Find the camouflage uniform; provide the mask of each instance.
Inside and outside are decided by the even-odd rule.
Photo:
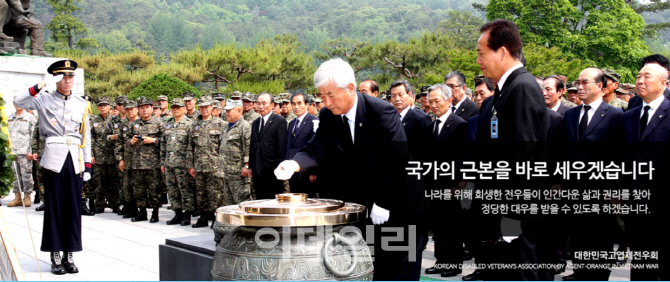
[[[298,117],[296,116],[292,111],[290,112],[286,115],[282,115],[286,120],[287,123],[289,123],[294,119]]]
[[[195,168],[196,174],[196,185],[197,209],[201,212],[213,213],[220,203],[221,191],[221,179],[218,175],[219,148],[220,148],[222,130],[224,127],[224,121],[217,118],[211,118],[207,120],[203,120],[201,115],[193,123],[190,130],[191,142],[191,147],[193,154],[193,163],[190,168]]]
[[[130,122],[128,118],[122,120],[117,129],[115,127],[115,134],[118,134],[118,142],[115,143],[115,157],[117,162],[124,161],[124,170],[122,173],[121,195],[126,203],[132,203],[135,199],[133,189],[133,159],[134,147],[129,144],[130,139],[132,139],[132,134],[130,128]]]
[[[190,140],[191,138],[188,131],[192,124],[191,120],[184,116],[179,122],[175,123],[174,117],[171,117],[167,120],[165,130],[161,144],[161,158],[162,164],[165,168],[165,181],[167,185],[168,193],[173,210],[182,210],[191,212],[194,211],[193,199],[194,199],[193,191],[189,185],[188,181],[191,177],[188,172],[188,166],[193,163],[193,153],[190,148],[191,144]]]
[[[117,179],[119,194],[117,203],[115,203],[117,206],[121,204],[125,204],[126,197],[124,193],[124,189],[125,181],[124,183],[125,171],[118,170],[118,163],[119,159],[116,155],[116,148],[121,142],[121,129],[125,122],[127,130],[128,128],[127,123],[129,118],[122,118],[119,116],[112,116],[108,123],[112,131],[111,135],[117,134],[117,139],[112,141],[108,139],[108,142],[115,152],[114,153],[114,163],[117,173]]]
[[[262,117],[261,116],[260,114],[256,113],[254,109],[252,109],[243,114],[243,116],[244,120],[251,124],[258,118]]]
[[[571,108],[578,106],[576,104],[571,102],[565,98],[564,99],[560,99],[561,102],[565,105]]]
[[[144,144],[140,141],[134,144],[133,161],[132,166],[135,170],[133,173],[134,196],[137,201],[138,208],[145,208],[149,206],[153,208],[159,208],[161,204],[159,183],[161,179],[160,164],[160,141],[165,130],[164,124],[155,116],[151,116],[148,120],[145,121],[139,118],[130,123],[130,137],[137,135],[138,136],[156,138],[156,142],[152,144]],[[141,101],[138,106],[142,104]]]
[[[17,165],[20,167],[21,174],[20,176],[13,165],[15,178],[13,184],[13,192],[16,193],[24,192],[28,194],[33,193],[32,161],[27,160],[27,154],[31,153],[30,140],[32,137],[32,132],[35,127],[37,120],[34,115],[25,111],[17,117],[15,113],[11,115],[8,121],[9,134],[11,139],[12,152],[15,156]],[[19,180],[20,178],[23,187],[23,191],[20,190]]]
[[[193,113],[189,115],[190,114],[186,113],[183,115],[185,116],[192,120],[195,120],[201,116],[200,111],[196,109]]]
[[[251,125],[242,118],[231,125],[226,123],[221,143],[220,152],[220,169],[223,180],[223,205],[234,205],[255,198],[255,195],[251,194],[251,177],[241,177],[242,168],[249,161],[251,130]]]
[[[34,188],[39,189],[41,197],[40,201],[44,201],[44,186],[42,182],[42,169],[39,165],[43,153],[45,148],[46,142],[45,144],[46,139],[39,134],[39,119],[34,127],[32,136],[31,141],[31,146],[33,154],[37,154],[37,161],[33,161],[33,169],[36,173],[33,174],[34,178]]]
[[[113,207],[117,206],[119,193],[118,188],[118,177],[115,159],[114,158],[114,151],[113,142],[107,139],[112,133],[112,127],[110,126],[111,116],[104,118],[98,114],[93,117],[91,121],[91,147],[93,156],[95,159],[95,164],[93,164],[93,170],[91,182],[91,190],[87,196],[90,198],[95,198],[95,210],[104,210],[106,201]]]
[[[620,99],[615,96],[608,104],[610,106],[621,109],[625,111],[628,109],[628,103]]]

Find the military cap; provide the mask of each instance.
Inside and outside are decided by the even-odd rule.
[[[242,99],[243,100],[245,100],[253,102],[254,100],[254,94],[251,93],[251,92],[247,92],[243,94]]]
[[[619,94],[622,94],[631,95],[631,92],[622,88],[623,87],[618,87],[620,88],[615,89],[615,92]]]
[[[427,95],[429,94],[428,91],[429,87],[430,89],[430,85],[425,85],[420,88],[420,95]]]
[[[227,110],[228,110],[232,109],[236,107],[240,107],[242,106],[242,102],[240,100],[236,100],[228,99],[224,108],[222,109]]]
[[[213,93],[212,94],[211,93],[212,99],[217,100],[225,100],[226,98],[224,93]]]
[[[155,101],[157,102],[153,102],[153,108],[160,108],[160,106],[159,102]]]
[[[197,104],[198,107],[203,106],[208,106],[212,105],[212,101],[211,96],[207,95],[204,95],[198,99]]]
[[[78,66],[76,62],[72,60],[62,60],[55,62],[48,67],[47,71],[48,73],[53,75],[57,75],[61,74],[69,76],[74,76],[75,74],[74,73],[77,67]]]
[[[603,72],[606,77],[611,79],[615,82],[620,82],[620,75],[615,71],[611,69],[605,68],[601,70],[603,71]]]
[[[153,105],[153,100],[147,97],[141,96],[137,98],[137,106],[148,105]]]
[[[111,108],[115,108],[117,104],[114,102],[113,101],[110,105]]]
[[[106,104],[111,104],[110,99],[109,97],[103,96],[101,97],[99,97],[98,100],[97,105]]]
[[[230,97],[231,99],[234,98],[240,98],[242,97],[242,93],[239,91],[235,91],[233,92],[232,92]]]
[[[168,101],[168,97],[164,95],[161,95],[157,97],[157,101],[162,101],[160,100]]]
[[[124,107],[127,108],[133,108],[137,107],[137,102],[131,100],[127,100],[129,101],[125,102]]]
[[[314,99],[315,103],[319,103],[323,102],[322,98],[319,96],[318,96]]]
[[[186,101],[192,100],[196,98],[196,94],[188,91],[184,92],[183,91],[182,96],[183,100]]]
[[[171,104],[171,106],[177,106],[184,107],[184,99],[182,98],[173,98]]]
[[[483,75],[479,75],[475,76],[474,80],[475,84],[479,81],[485,78],[487,78]]]
[[[128,100],[127,96],[120,96],[115,98],[115,103],[119,105],[124,105]]]
[[[567,91],[578,91],[577,87],[575,87],[573,82],[569,82],[566,87],[567,89]]]

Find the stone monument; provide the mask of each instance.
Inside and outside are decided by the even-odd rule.
[[[30,36],[31,45],[30,48],[30,54],[34,56],[42,56],[49,57],[52,55],[45,51],[43,46],[44,42],[44,35],[43,26],[41,22],[30,17],[34,14],[30,10],[29,12],[31,0],[0,0],[0,25],[3,27],[0,30],[0,54],[8,53],[21,54],[27,54],[25,47],[26,38]]]

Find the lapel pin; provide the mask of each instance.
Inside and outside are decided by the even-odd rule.
[[[604,117],[604,114],[601,114],[601,117]]]
[[[407,123],[403,123],[403,126],[407,125],[405,124]]]
[[[662,118],[664,116],[660,115],[659,114],[659,118]]]
[[[363,124],[361,123],[359,123],[359,127],[362,127]]]

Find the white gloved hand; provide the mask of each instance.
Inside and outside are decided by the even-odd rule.
[[[382,224],[388,221],[390,216],[390,211],[386,209],[380,207],[375,203],[371,211],[371,217],[373,224],[377,225]]]
[[[44,78],[44,80],[45,84],[44,89],[51,91],[57,90],[56,89],[56,84],[63,79],[64,75],[63,74],[57,75],[46,74]]]
[[[275,176],[279,180],[286,180],[290,179],[295,172],[299,170],[300,166],[299,165],[296,161],[291,160],[288,160],[281,162],[278,166],[274,171]]]
[[[83,181],[87,181],[91,179],[91,177],[90,173],[86,172],[85,172],[83,177]]]
[[[461,198],[460,202],[462,209],[466,210],[470,210],[472,202],[472,197],[474,197],[474,191],[473,193],[474,187],[474,183],[472,182],[467,182],[466,186],[463,189],[461,195],[462,195],[466,194],[464,192],[468,190],[470,191],[470,198],[468,199],[464,197]]]

